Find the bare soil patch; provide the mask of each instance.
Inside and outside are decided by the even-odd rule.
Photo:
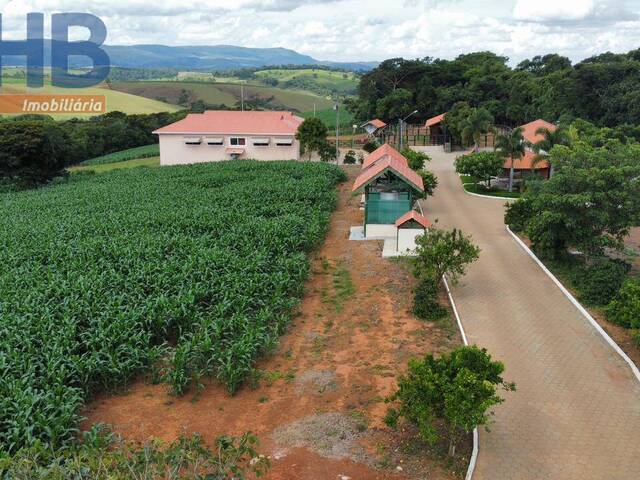
[[[378,479],[397,478],[459,479],[470,455],[471,443],[462,444],[456,465],[449,464],[441,450],[415,444],[415,431],[391,432],[382,422],[388,408],[383,399],[395,390],[397,375],[405,371],[408,359],[430,353],[439,354],[461,345],[460,336],[452,321],[425,324],[410,313],[414,280],[403,262],[381,259],[382,242],[348,242],[349,228],[362,222],[359,199],[351,195],[351,182],[339,186],[339,205],[332,218],[331,229],[325,243],[312,260],[313,271],[297,316],[275,352],[263,359],[258,366],[260,374],[232,397],[215,381],[207,382],[203,391],[180,397],[169,396],[166,385],[152,385],[140,380],[123,396],[103,395],[86,407],[84,428],[98,421],[109,424],[127,439],[142,441],[152,437],[170,440],[183,433],[199,432],[208,442],[223,434],[238,435],[251,430],[261,439],[260,452],[271,456],[272,466],[266,479]],[[351,179],[358,173],[360,167],[346,167]]]

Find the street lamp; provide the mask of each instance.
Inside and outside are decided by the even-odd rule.
[[[403,148],[403,126],[406,120],[412,116],[418,113],[418,110],[415,110],[412,112],[403,119],[400,120],[400,127],[399,125],[400,134],[399,149],[402,150]]]

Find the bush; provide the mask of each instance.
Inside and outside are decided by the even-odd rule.
[[[612,322],[627,328],[640,328],[640,281],[628,280],[623,286],[615,298],[606,309],[606,315],[608,320]],[[636,340],[640,340],[640,336],[636,335]]]
[[[356,154],[353,150],[349,150],[346,154],[344,158],[344,164],[355,164],[357,160]]]
[[[534,213],[532,202],[524,198],[511,203],[507,205],[505,216],[505,225],[506,223],[513,232],[526,232],[528,224]]]
[[[448,313],[447,309],[441,306],[438,301],[438,285],[435,280],[428,278],[420,281],[414,291],[414,301],[412,310],[415,316],[423,320],[436,321],[447,317]]]
[[[455,161],[456,172],[464,175],[468,175],[474,178],[476,182],[480,180],[486,182],[490,188],[491,178],[498,175],[501,171],[503,166],[504,160],[498,156],[497,152],[476,152],[458,157]]]
[[[424,153],[413,150],[409,148],[404,148],[401,153],[407,159],[409,167],[414,170],[418,171],[424,168],[425,163],[431,161],[430,157]]]
[[[380,147],[376,141],[369,141],[364,144],[362,148],[365,152],[370,153],[371,153]]]
[[[501,376],[505,368],[501,362],[493,361],[485,349],[480,349],[476,346],[465,346],[457,349],[436,359],[430,353],[422,360],[410,360],[407,374],[398,378],[398,389],[386,402],[398,402],[398,409],[391,408],[384,421],[391,427],[396,427],[401,416],[418,427],[420,439],[433,444],[438,440],[438,431],[435,420],[443,420],[448,430],[450,455],[454,455],[456,443],[462,432],[469,433],[476,427],[487,423],[490,417],[489,408],[504,401],[497,393],[497,386],[507,390],[515,390],[515,385],[505,382]]]
[[[640,350],[640,330],[637,331],[633,333],[633,338],[636,345]]]
[[[630,267],[627,263],[617,260],[605,260],[591,265],[582,265],[574,270],[571,274],[571,279],[579,293],[580,299],[591,305],[606,305],[610,303],[620,290],[627,277]]]

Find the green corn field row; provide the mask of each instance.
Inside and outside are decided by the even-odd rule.
[[[82,406],[95,392],[122,388],[142,373],[158,369],[176,394],[183,393],[205,376],[215,376],[233,393],[251,371],[258,355],[276,343],[301,295],[308,272],[307,254],[323,240],[336,199],[335,187],[345,176],[339,169],[325,164],[229,162],[216,164],[112,172],[104,175],[76,175],[68,183],[28,192],[0,194],[0,408],[0,452],[12,452],[40,441],[58,447],[74,440]]]

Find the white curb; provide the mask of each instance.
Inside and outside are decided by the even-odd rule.
[[[582,314],[611,347],[616,351],[629,366],[638,381],[640,382],[640,370],[630,358],[606,332],[591,315],[565,287],[557,278],[540,260],[533,252],[507,225],[506,228],[509,233],[514,239],[529,255],[552,280],[571,302]]]
[[[473,448],[468,469],[464,480],[471,480],[476,466],[479,448],[479,438],[478,429],[474,427],[473,434]],[[459,328],[463,341],[464,345],[469,345],[467,337],[458,311],[446,278],[443,275],[443,281]]]
[[[469,184],[463,184],[463,191],[464,190],[466,194],[482,198],[486,198],[495,200],[512,201],[518,200],[518,198],[504,197],[492,196],[479,194],[470,192],[465,188],[464,187],[467,185],[474,185],[471,183]]]

